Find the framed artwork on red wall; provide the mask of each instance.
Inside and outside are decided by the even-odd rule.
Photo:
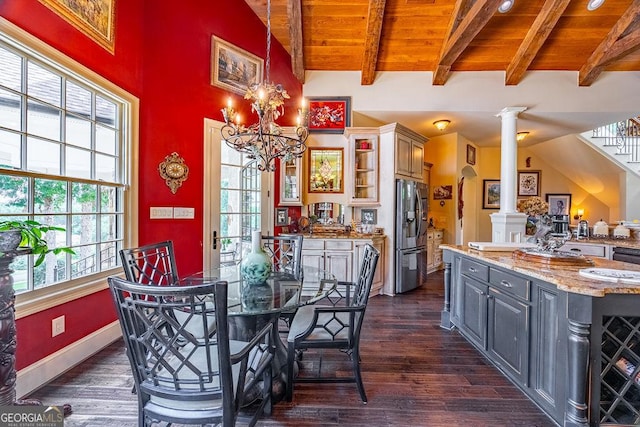
[[[211,84],[238,94],[244,94],[250,85],[262,82],[262,79],[264,63],[263,59],[244,50],[216,36],[212,36],[211,69]]]
[[[313,97],[309,99],[309,109],[308,128],[309,132],[324,133],[344,133],[345,127],[350,126],[351,114],[351,97]]]
[[[39,1],[93,40],[110,52],[114,54],[114,34],[115,0],[74,1],[64,0],[39,0]]]

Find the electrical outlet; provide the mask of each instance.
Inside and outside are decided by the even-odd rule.
[[[65,332],[65,316],[63,315],[56,318],[52,319],[52,337],[54,337],[61,334]]]

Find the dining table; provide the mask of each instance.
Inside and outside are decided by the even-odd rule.
[[[240,262],[232,263],[225,263],[214,268],[184,277],[180,281],[184,286],[207,282],[222,281],[227,282],[228,290],[227,302],[230,338],[249,342],[268,322],[273,325],[273,343],[275,350],[273,366],[273,395],[276,400],[281,399],[284,395],[287,380],[286,376],[287,352],[280,333],[281,316],[295,313],[298,307],[320,301],[336,288],[337,280],[331,272],[312,266],[303,265],[301,274],[285,271],[272,271],[263,283],[256,285],[247,283],[243,278],[240,271]]]

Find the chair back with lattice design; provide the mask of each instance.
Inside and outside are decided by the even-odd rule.
[[[272,259],[273,267],[273,271],[286,272],[294,275],[297,280],[302,279],[303,273],[301,255],[303,239],[302,235],[281,235],[277,236],[262,236],[262,244],[263,248]]]
[[[120,255],[126,279],[132,282],[162,286],[172,285],[178,282],[179,278],[175,261],[174,251],[172,241],[165,241],[135,248],[121,250]]]
[[[271,372],[260,378],[260,372],[271,366],[270,345],[264,345],[251,353],[252,361],[244,358],[241,364],[232,365],[232,354],[243,351],[247,342],[230,341],[227,317],[227,282],[222,282],[183,286],[150,286],[110,277],[109,284],[116,307],[134,378],[139,404],[140,425],[151,425],[152,420],[183,424],[219,424],[226,426],[235,425],[235,419],[244,395],[233,390],[245,390],[247,377],[270,382]],[[214,334],[203,333],[211,329],[213,321],[216,325]]]

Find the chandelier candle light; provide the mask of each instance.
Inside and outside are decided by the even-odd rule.
[[[227,145],[239,152],[247,154],[249,159],[258,159],[258,169],[262,171],[275,171],[275,159],[279,158],[285,161],[301,156],[307,148],[305,144],[308,134],[308,129],[304,125],[308,113],[306,103],[303,99],[298,112],[297,124],[295,128],[295,135],[285,135],[276,120],[284,114],[284,100],[290,98],[287,92],[282,85],[270,82],[270,63],[271,29],[270,21],[271,9],[271,1],[267,0],[267,41],[265,67],[265,80],[260,83],[255,83],[247,88],[244,99],[251,100],[252,111],[258,115],[258,122],[247,126],[242,125],[232,105],[231,98],[228,99],[227,106],[221,110],[225,123],[221,129],[221,135]]]

